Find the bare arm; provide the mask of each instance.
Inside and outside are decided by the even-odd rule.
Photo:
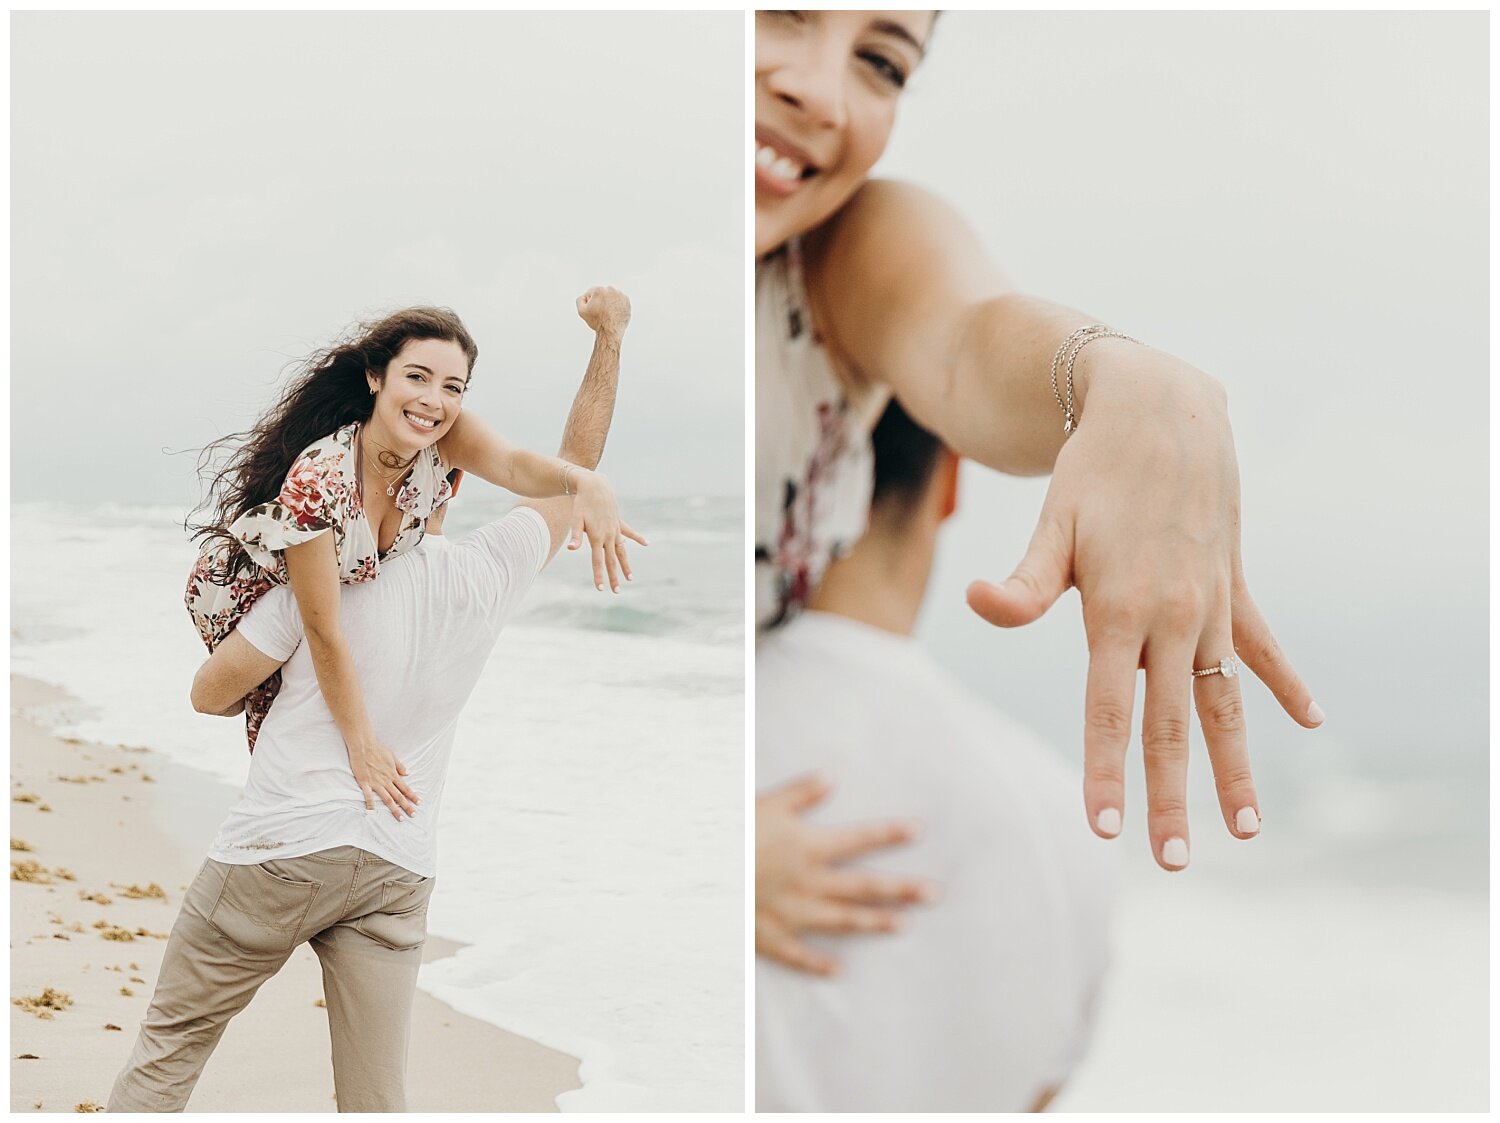
[[[219,716],[234,716],[244,711],[244,697],[277,670],[281,663],[258,650],[234,630],[217,647],[195,675],[191,691],[191,702],[197,712]]]
[[[455,422],[452,429],[440,442],[440,453],[445,463],[527,498],[549,498],[565,495],[563,478],[571,463],[567,458],[554,457],[515,447],[473,411],[463,411]],[[568,490],[574,492],[589,485],[587,466],[578,466],[568,473]]]
[[[577,300],[578,313],[595,331],[594,344],[582,382],[571,407],[559,447],[559,455],[566,461],[591,469],[597,466],[602,457],[615,408],[622,340],[630,318],[630,301],[625,294],[608,286],[591,289]],[[568,499],[530,500],[520,504],[537,510],[547,523],[552,537],[549,558],[560,548],[570,529],[571,509]],[[616,555],[623,572],[629,578],[629,568],[622,542]],[[624,534],[644,544],[643,540],[624,527]]]
[[[339,622],[340,592],[335,551],[331,534],[326,534],[284,550],[289,584],[296,599],[321,693],[345,742],[354,776],[364,794],[367,808],[373,808],[373,798],[378,796],[398,820],[414,811],[419,800],[401,778],[407,770],[374,734],[363,700],[351,654]]]
[[[1103,838],[1119,834],[1124,798],[1124,757],[1133,721],[1137,669],[1147,670],[1142,728],[1150,840],[1160,866],[1171,871],[1188,865],[1186,772],[1191,701],[1196,702],[1227,828],[1237,838],[1255,837],[1259,820],[1238,681],[1229,675],[1192,676],[1240,653],[1297,723],[1314,728],[1323,718],[1250,596],[1241,565],[1239,480],[1226,397],[1218,383],[1174,356],[1112,338],[1084,347],[1076,368],[1077,429],[1064,445],[1061,414],[1049,378],[1053,354],[1072,331],[1091,322],[1076,311],[1012,292],[964,221],[925,191],[895,183],[872,183],[807,246],[813,312],[842,374],[852,384],[889,385],[915,417],[962,454],[1009,473],[1054,473],[1030,546],[1008,580],[972,584],[968,602],[985,620],[1006,628],[1031,623],[1071,587],[1079,589],[1090,656],[1084,711],[1085,804],[1090,825]]]
[[[879,180],[866,186],[834,222],[809,243],[810,269],[817,275],[813,301],[819,324],[845,373],[853,380],[889,385],[917,420],[940,435],[959,454],[1010,474],[1031,475],[1050,473],[1062,443],[1062,416],[1050,389],[1051,356],[1070,332],[1093,321],[1081,313],[1014,291],[963,219],[940,199],[907,184]],[[1135,346],[1102,340],[1082,351],[1075,380],[1080,407],[1086,393],[1088,364],[1109,346]]]

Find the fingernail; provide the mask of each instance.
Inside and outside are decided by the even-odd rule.
[[[1106,807],[1099,812],[1096,818],[1096,825],[1099,832],[1109,837],[1114,837],[1118,835],[1121,829],[1122,821],[1121,811],[1117,808],[1111,807]]]
[[[1167,840],[1162,847],[1162,860],[1164,864],[1178,869],[1185,868],[1189,862],[1189,852],[1187,842],[1181,838],[1174,837]]]
[[[1310,705],[1307,711],[1307,719],[1314,724],[1320,724],[1324,722],[1325,718],[1325,714],[1319,705],[1314,700]]]
[[[1242,834],[1251,835],[1258,833],[1260,826],[1260,820],[1255,808],[1246,806],[1238,811],[1235,818],[1236,829]]]
[[[604,585],[601,583],[596,584],[596,589],[599,591],[603,591]]]

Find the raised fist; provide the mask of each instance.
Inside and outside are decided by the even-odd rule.
[[[611,331],[617,333],[623,332],[630,320],[631,310],[629,298],[621,291],[611,286],[594,286],[577,298],[576,307],[579,315],[590,328],[597,332]]]

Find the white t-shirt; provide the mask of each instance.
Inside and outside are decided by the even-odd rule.
[[[757,786],[762,790],[815,770],[830,778],[834,793],[808,817],[827,825],[898,819],[920,824],[918,840],[855,863],[866,868],[920,877],[938,886],[937,903],[910,907],[901,933],[810,939],[842,962],[841,974],[826,980],[756,957],[756,1107],[762,1111],[1023,1111],[1066,1076],[1084,1050],[1105,962],[1110,860],[1108,845],[1089,832],[1081,804],[1081,777],[1033,734],[953,682],[915,642],[839,616],[809,611],[760,642],[756,656]]]
[[[379,800],[369,813],[351,771],[344,742],[321,694],[294,596],[286,586],[268,592],[237,626],[241,636],[262,653],[284,662],[282,688],[260,731],[243,796],[222,825],[208,855],[228,864],[251,864],[347,845],[364,849],[422,876],[434,876],[436,864],[435,827],[457,721],[505,622],[547,560],[551,535],[543,518],[532,508],[522,507],[456,542],[422,546],[390,562],[375,580],[341,587],[340,623],[351,650],[362,695],[373,728],[408,770],[406,781],[422,800],[415,816],[398,822]]]

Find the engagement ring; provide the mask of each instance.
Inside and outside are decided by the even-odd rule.
[[[1221,660],[1217,666],[1204,669],[1196,669],[1192,671],[1192,677],[1199,677],[1220,674],[1227,678],[1233,678],[1238,672],[1238,664],[1236,658],[1232,656]]]

